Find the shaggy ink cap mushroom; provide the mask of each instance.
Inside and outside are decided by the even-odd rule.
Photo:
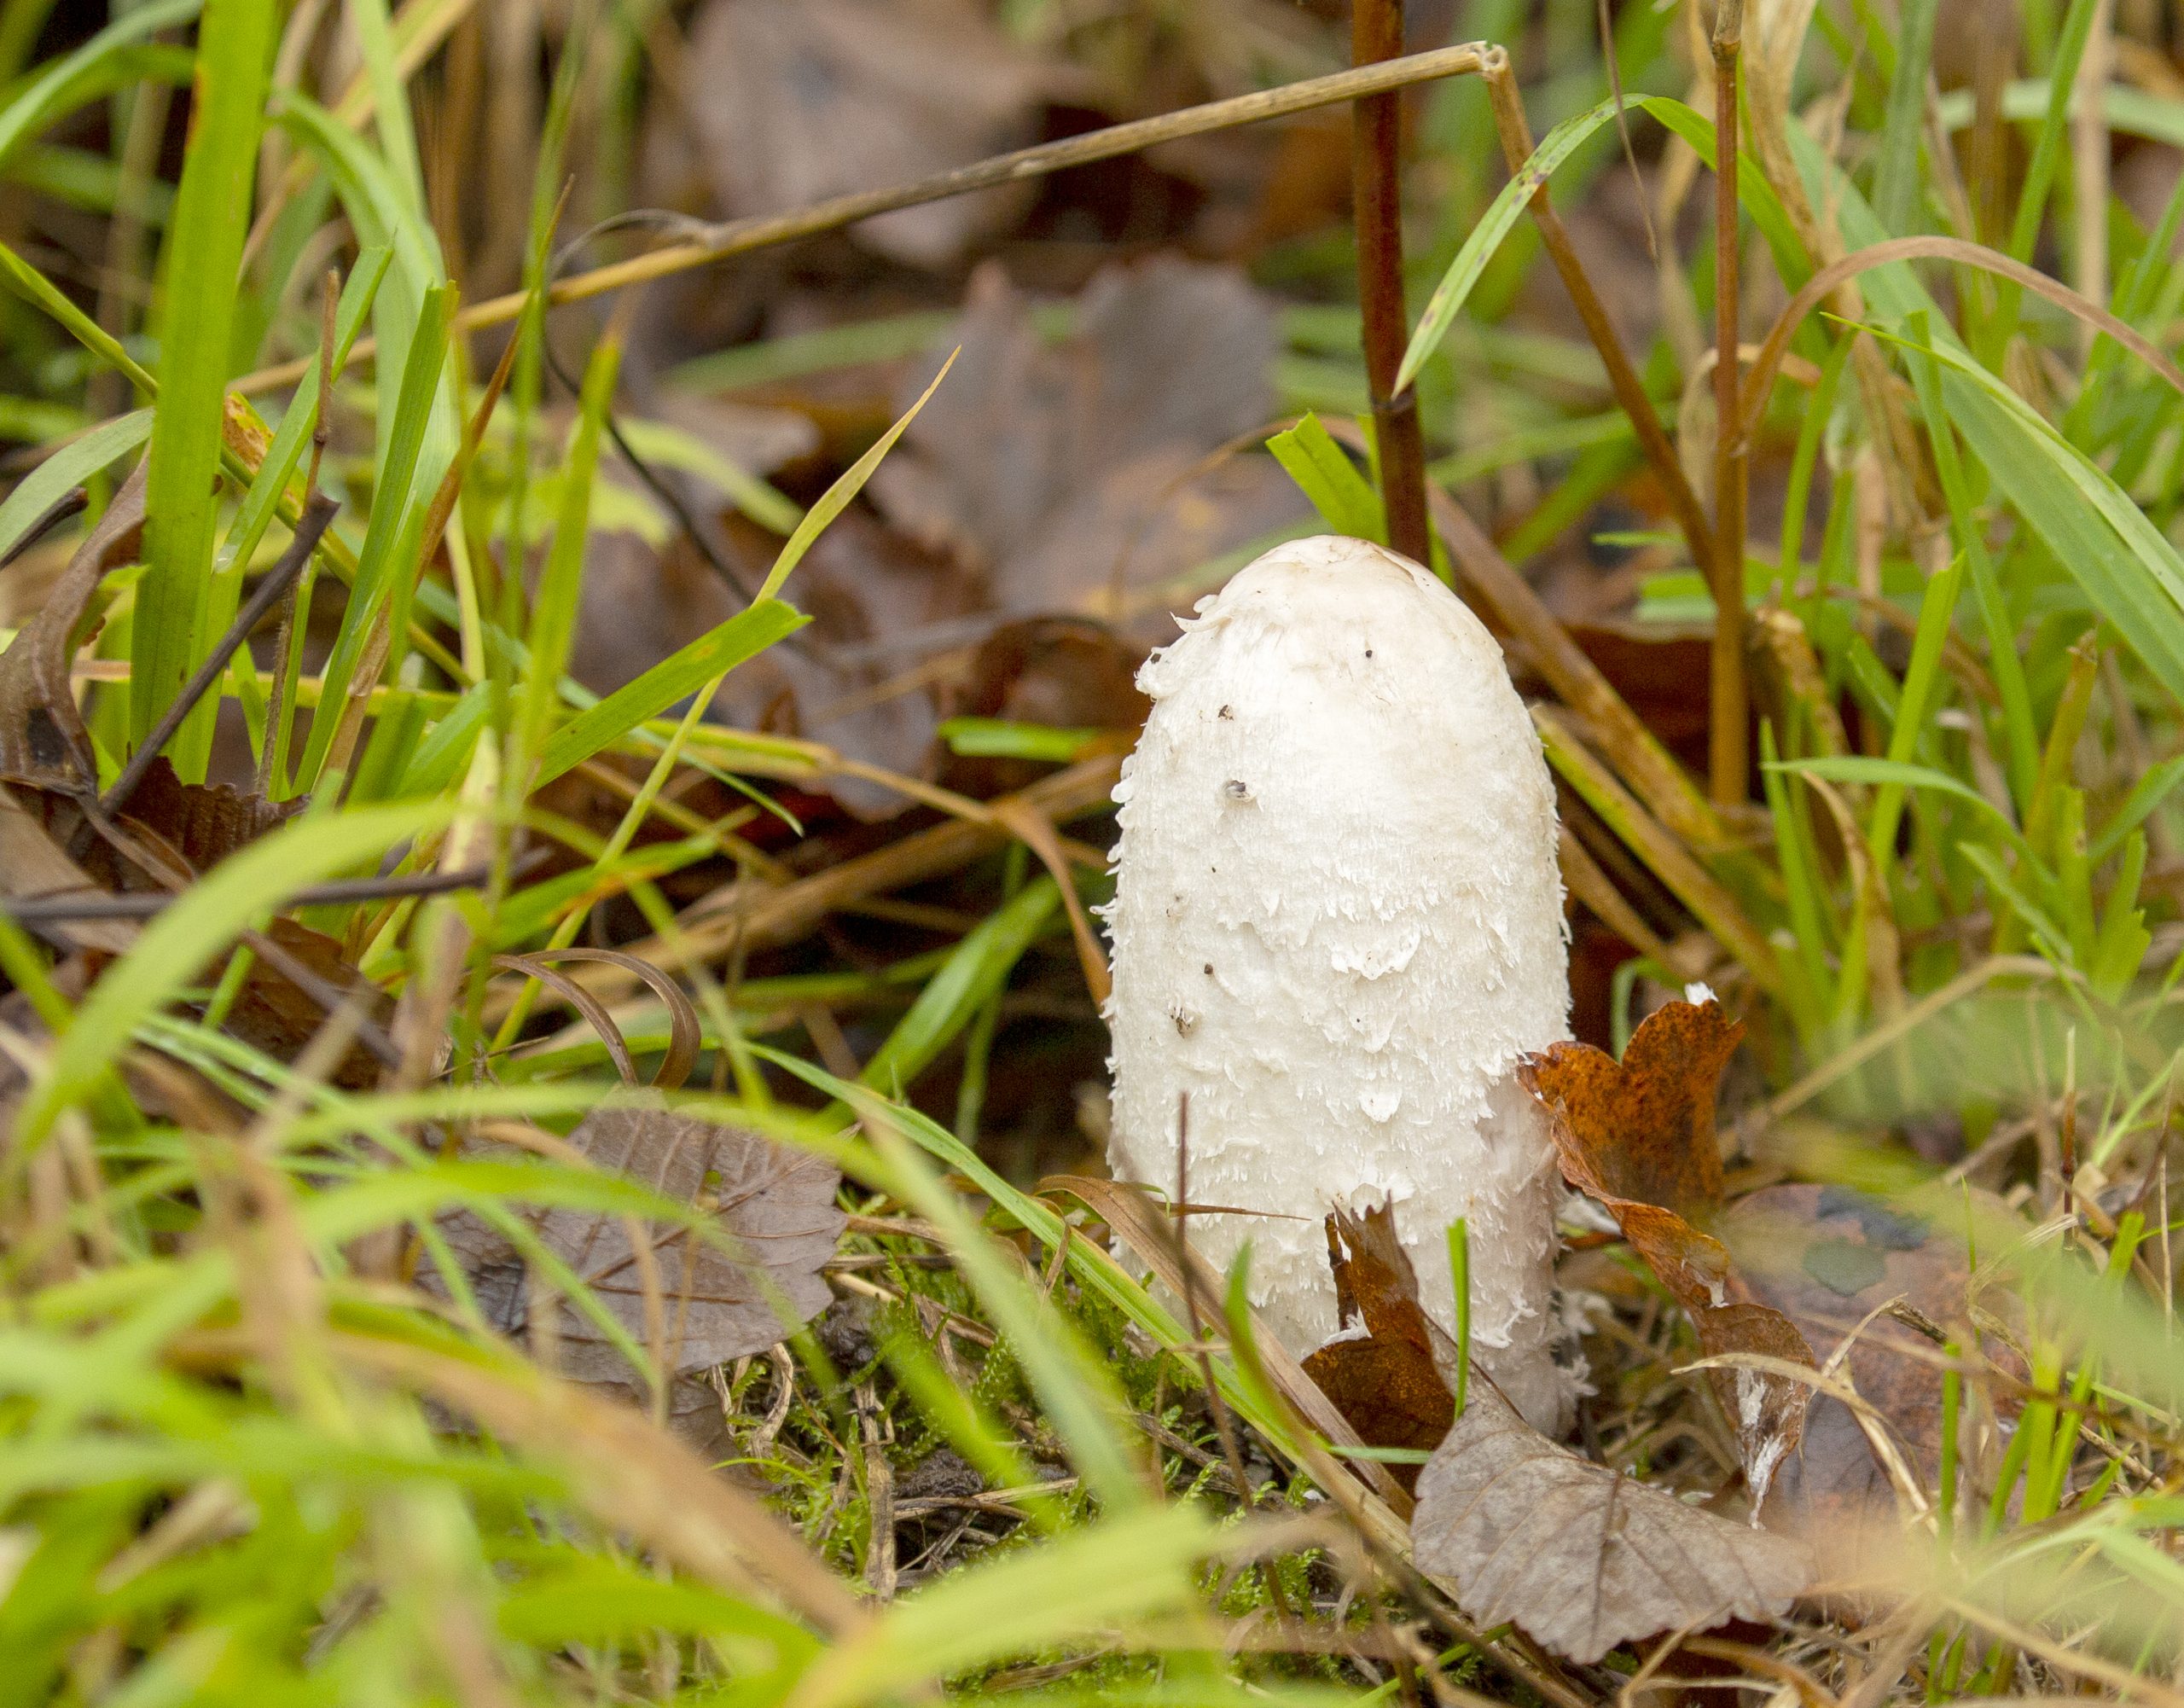
[[[1445,1233],[1459,1216],[1470,1224],[1472,1352],[1531,1421],[1553,1433],[1565,1423],[1575,1380],[1553,1355],[1562,1333],[1552,1297],[1559,1177],[1544,1117],[1513,1076],[1519,1058],[1569,1036],[1566,945],[1554,793],[1536,733],[1492,637],[1451,590],[1413,561],[1362,540],[1325,536],[1282,544],[1240,571],[1139,674],[1153,708],[1120,781],[1116,897],[1106,913],[1113,947],[1112,1164],[1118,1176],[1175,1188],[1181,1110],[1188,1104],[1188,1196],[1196,1204],[1251,1212],[1192,1215],[1190,1239],[1223,1269],[1249,1240],[1252,1301],[1292,1351],[1308,1353],[1338,1329],[1322,1223],[1327,1211],[1391,1205],[1426,1307],[1446,1327],[1455,1319]]]

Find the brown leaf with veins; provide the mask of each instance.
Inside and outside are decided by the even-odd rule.
[[[1584,1043],[1560,1043],[1520,1065],[1519,1077],[1547,1112],[1565,1179],[1608,1209],[1629,1242],[1690,1317],[1703,1352],[1709,1357],[1754,1354],[1812,1366],[1812,1350],[1789,1317],[1752,1298],[1722,1243],[1692,1223],[1719,1209],[1723,1171],[1713,1122],[1717,1081],[1744,1032],[1712,1000],[1670,1002],[1642,1021],[1618,1062]],[[1755,1505],[1764,1502],[1773,1475],[1799,1441],[1811,1391],[1804,1383],[1732,1364],[1709,1371],[1715,1393],[1733,1427]]]
[[[1810,1580],[1810,1566],[1804,1548],[1786,1537],[1728,1521],[1560,1447],[1529,1426],[1483,1372],[1472,1370],[1465,1410],[1422,1473],[1412,1529],[1414,1558],[1421,1569],[1452,1582],[1466,1614],[1482,1626],[1513,1622],[1544,1646],[1579,1664],[1596,1662],[1615,1646],[1658,1632],[1780,1616]]]
[[[285,822],[301,808],[301,801],[281,805],[223,784],[185,784],[165,756],[154,761],[121,808],[125,821],[155,837],[195,872],[203,873],[230,854]]]
[[[1412,1520],[1413,1554],[1420,1568],[1451,1582],[1464,1611],[1484,1626],[1513,1622],[1542,1643],[1575,1661],[1592,1663],[1618,1644],[1663,1631],[1779,1616],[1810,1577],[1804,1549],[1777,1535],[1733,1524],[1555,1445],[1525,1423],[1483,1369],[1469,1372],[1465,1412],[1455,1416],[1449,1390],[1459,1349],[1417,1304],[1415,1276],[1385,1207],[1355,1217],[1338,1209],[1327,1222],[1342,1323],[1362,1322],[1367,1338],[1330,1342],[1305,1363],[1369,1444],[1435,1448],[1416,1484],[1419,1503]]]
[[[1711,1002],[1671,1002],[1645,1019],[1628,1042],[1621,1062],[1586,1044],[1554,1044],[1520,1071],[1529,1089],[1562,1119],[1558,1138],[1566,1176],[1594,1197],[1639,1201],[1687,1215],[1712,1208],[1721,1199],[1723,1171],[1713,1122],[1717,1082],[1744,1033],[1744,1026]]]
[[[1391,1209],[1385,1205],[1355,1217],[1339,1208],[1326,1218],[1329,1258],[1337,1289],[1339,1335],[1304,1359],[1303,1367],[1369,1446],[1431,1450],[1446,1436],[1455,1414],[1452,1394],[1436,1364],[1433,1327],[1417,1302],[1414,1271],[1394,1231]],[[1388,1469],[1407,1490],[1415,1490],[1418,1467],[1392,1464]]]
[[[828,1304],[831,1295],[822,1273],[846,1223],[834,1202],[839,1171],[821,1159],[749,1132],[653,1107],[596,1109],[570,1134],[568,1142],[592,1164],[706,1211],[728,1249],[674,1223],[647,1222],[572,1207],[522,1211],[543,1245],[568,1264],[639,1346],[650,1351],[644,1252],[656,1268],[665,1374],[678,1376],[763,1351],[785,1339]],[[498,1230],[464,1211],[449,1218],[446,1229],[487,1320],[504,1333],[520,1336],[531,1329],[531,1276],[520,1249]],[[552,1326],[562,1374],[588,1382],[628,1386],[635,1376],[628,1360],[593,1320],[562,1299]]]

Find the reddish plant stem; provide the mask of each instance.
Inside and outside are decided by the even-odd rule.
[[[1718,0],[1711,45],[1714,70],[1716,147],[1715,211],[1716,343],[1716,427],[1713,583],[1716,614],[1711,657],[1709,770],[1711,796],[1719,807],[1744,802],[1748,793],[1748,690],[1745,664],[1745,561],[1748,453],[1740,398],[1740,275],[1738,172],[1739,83],[1742,0]]]
[[[1409,334],[1403,287],[1400,191],[1401,96],[1391,92],[1360,99],[1355,103],[1352,163],[1357,269],[1363,340],[1388,542],[1397,551],[1421,563],[1431,561],[1425,494],[1423,448],[1414,390],[1394,391]],[[1353,62],[1358,67],[1401,57],[1403,50],[1402,0],[1352,0]]]

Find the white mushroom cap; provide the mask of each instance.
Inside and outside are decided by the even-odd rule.
[[[1554,797],[1536,736],[1493,639],[1454,593],[1418,565],[1363,540],[1321,536],[1279,546],[1239,572],[1139,675],[1155,706],[1121,781],[1117,894],[1108,915],[1114,950],[1112,1165],[1118,1176],[1175,1188],[1180,1109],[1188,1098],[1189,1199],[1256,1213],[1194,1215],[1191,1237],[1219,1264],[1251,1240],[1254,1302],[1292,1350],[1309,1352],[1337,1327],[1321,1218],[1333,1204],[1359,1211],[1391,1199],[1428,1309],[1448,1326],[1455,1317],[1445,1234],[1455,1217],[1469,1218],[1474,1351],[1528,1417],[1550,1429],[1562,1425],[1574,1382],[1555,1362],[1552,1270],[1559,1182],[1544,1121],[1512,1074],[1519,1056],[1567,1037],[1566,950]]]

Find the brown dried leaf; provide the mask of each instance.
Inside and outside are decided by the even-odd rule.
[[[1151,704],[1133,679],[1143,653],[1124,643],[1103,625],[1076,617],[1037,617],[1002,625],[986,638],[973,658],[967,681],[953,697],[950,715],[996,718],[1066,729],[1134,729],[1141,726]],[[1022,789],[1050,768],[1033,761],[950,755],[941,763],[940,780],[945,786],[982,799]]]
[[[1567,1137],[1559,1134],[1565,1176],[1594,1197],[1635,1200],[1687,1214],[1714,1206],[1721,1198],[1722,1172],[1713,1121],[1718,1079],[1745,1031],[1711,999],[1705,1002],[1671,1002],[1645,1019],[1629,1041],[1621,1063],[1587,1044],[1556,1043],[1520,1070],[1527,1087],[1560,1120]]]
[[[73,793],[96,785],[96,770],[92,746],[73,696],[71,678],[73,659],[84,615],[105,574],[134,557],[144,523],[145,465],[140,462],[38,607],[0,658],[0,778]]]
[[[1394,1231],[1391,1209],[1385,1205],[1355,1217],[1338,1208],[1326,1218],[1330,1264],[1337,1289],[1339,1335],[1304,1359],[1304,1367],[1368,1445],[1432,1450],[1444,1438],[1455,1417],[1454,1398],[1436,1361],[1436,1337],[1443,1343],[1444,1360],[1454,1354],[1417,1302],[1415,1274]],[[1417,1467],[1391,1465],[1391,1473],[1409,1489],[1415,1490]]]
[[[295,962],[316,988],[307,991],[260,956],[249,968],[222,1029],[277,1060],[293,1062],[328,1021],[329,1002],[358,1002],[365,1024],[382,1031],[393,1014],[394,1001],[362,975],[337,941],[288,918],[276,916],[261,934],[276,950]],[[352,1043],[330,1076],[331,1083],[346,1089],[365,1090],[378,1084],[382,1062],[364,1043]],[[218,968],[209,972],[207,979],[217,979]]]
[[[83,797],[73,789],[20,786],[15,802],[61,850],[83,845],[77,862],[93,888],[116,892],[152,892],[179,888],[244,845],[282,824],[300,809],[300,803],[282,805],[224,785],[183,784],[166,758],[157,758],[110,821],[118,836],[102,825],[96,837],[86,838]]]
[[[123,805],[123,818],[132,828],[156,838],[198,874],[286,822],[301,805],[273,804],[259,795],[219,784],[184,784],[165,756],[156,759]]]
[[[1513,1622],[1542,1644],[1571,1660],[1589,1664],[1618,1645],[1656,1632],[1780,1616],[1810,1579],[1805,1549],[1786,1537],[1730,1522],[1572,1453],[1532,1431],[1483,1372],[1472,1371],[1466,1409],[1421,1475],[1412,1533],[1420,1568],[1453,1583],[1467,1614],[1483,1626]]]
[[[392,1010],[392,1000],[360,974],[336,941],[285,917],[275,917],[259,938],[298,965],[316,991],[305,989],[259,956],[246,974],[223,1026],[229,1034],[283,1061],[294,1060],[328,1018],[328,1002],[360,1001],[366,1025],[380,1026]],[[79,865],[64,850],[85,819],[74,798],[55,788],[0,787],[0,893],[22,899],[160,891],[165,886],[104,839],[92,843]],[[287,816],[283,810],[227,788],[183,785],[163,758],[148,774],[120,822],[119,838],[144,860],[164,865],[177,886]],[[135,944],[142,927],[138,920],[86,917],[40,922],[38,933],[69,949],[85,951],[84,971],[93,975]],[[364,1044],[352,1044],[330,1078],[346,1089],[367,1089],[378,1082],[379,1060]],[[204,970],[203,982],[219,982],[225,956]]]
[[[1223,1293],[1223,1280],[1201,1252],[1186,1244],[1168,1219],[1166,1208],[1140,1187],[1106,1179],[1059,1175],[1040,1182],[1041,1195],[1063,1191],[1079,1200],[1178,1298],[1194,1293],[1204,1309],[1217,1310]],[[1257,1345],[1269,1381],[1299,1416],[1338,1448],[1364,1445],[1345,1418],[1263,1324],[1256,1324]],[[1370,1461],[1347,1461],[1347,1469],[1403,1515],[1409,1510],[1409,1495],[1387,1475],[1391,1468]]]
[[[1713,1120],[1716,1083],[1744,1030],[1711,1000],[1702,1003],[1670,1002],[1641,1023],[1619,1063],[1589,1045],[1563,1043],[1520,1065],[1519,1077],[1547,1111],[1565,1178],[1610,1210],[1627,1239],[1691,1319],[1703,1351],[1709,1357],[1754,1354],[1811,1365],[1810,1346],[1786,1316],[1750,1297],[1722,1244],[1691,1223],[1718,1207],[1723,1176]],[[1798,1445],[1811,1392],[1805,1385],[1779,1375],[1730,1365],[1708,1372],[1717,1398],[1733,1426],[1755,1503],[1763,1502],[1776,1469]]]
[[[840,1175],[832,1164],[749,1132],[652,1107],[595,1110],[569,1135],[569,1142],[595,1166],[634,1178],[669,1198],[707,1210],[735,1249],[732,1255],[675,1223],[635,1223],[646,1246],[632,1246],[632,1222],[577,1208],[536,1211],[529,1217],[543,1244],[568,1264],[642,1347],[648,1343],[647,1288],[640,1252],[648,1249],[658,1272],[667,1374],[679,1375],[765,1350],[825,1307],[831,1296],[822,1273],[845,1224],[834,1201]],[[488,1321],[514,1336],[530,1328],[531,1281],[522,1257],[498,1232],[465,1213],[450,1219],[448,1232]],[[553,1327],[563,1374],[601,1384],[627,1384],[632,1374],[626,1358],[591,1321],[563,1300]]]
[[[1411,1532],[1418,1566],[1453,1583],[1465,1612],[1486,1626],[1512,1622],[1568,1659],[1590,1664],[1618,1644],[1660,1631],[1779,1615],[1809,1577],[1804,1550],[1774,1535],[1734,1525],[1570,1452],[1531,1429],[1483,1370],[1471,1370],[1464,1413],[1455,1417],[1445,1380],[1453,1380],[1458,1349],[1417,1304],[1415,1277],[1385,1208],[1355,1218],[1338,1210],[1329,1219],[1330,1249],[1343,1323],[1362,1322],[1368,1339],[1331,1343],[1305,1364],[1315,1375],[1343,1382],[1382,1374],[1400,1384],[1398,1391],[1349,1396],[1376,1425],[1406,1421],[1420,1432],[1432,1423],[1432,1395],[1441,1407],[1433,1455],[1419,1479]],[[1317,1364],[1342,1346],[1378,1348],[1373,1357]],[[1367,1440],[1375,1440],[1356,1413],[1329,1388]]]
[[[775,212],[947,171],[1031,140],[1037,102],[1059,84],[1056,72],[1022,54],[966,0],[712,0],[691,28],[687,69],[690,89],[703,95],[689,113],[704,167],[723,211],[732,217]],[[1007,191],[947,200],[883,215],[853,228],[858,241],[892,258],[918,265],[940,265],[1023,199]]]

